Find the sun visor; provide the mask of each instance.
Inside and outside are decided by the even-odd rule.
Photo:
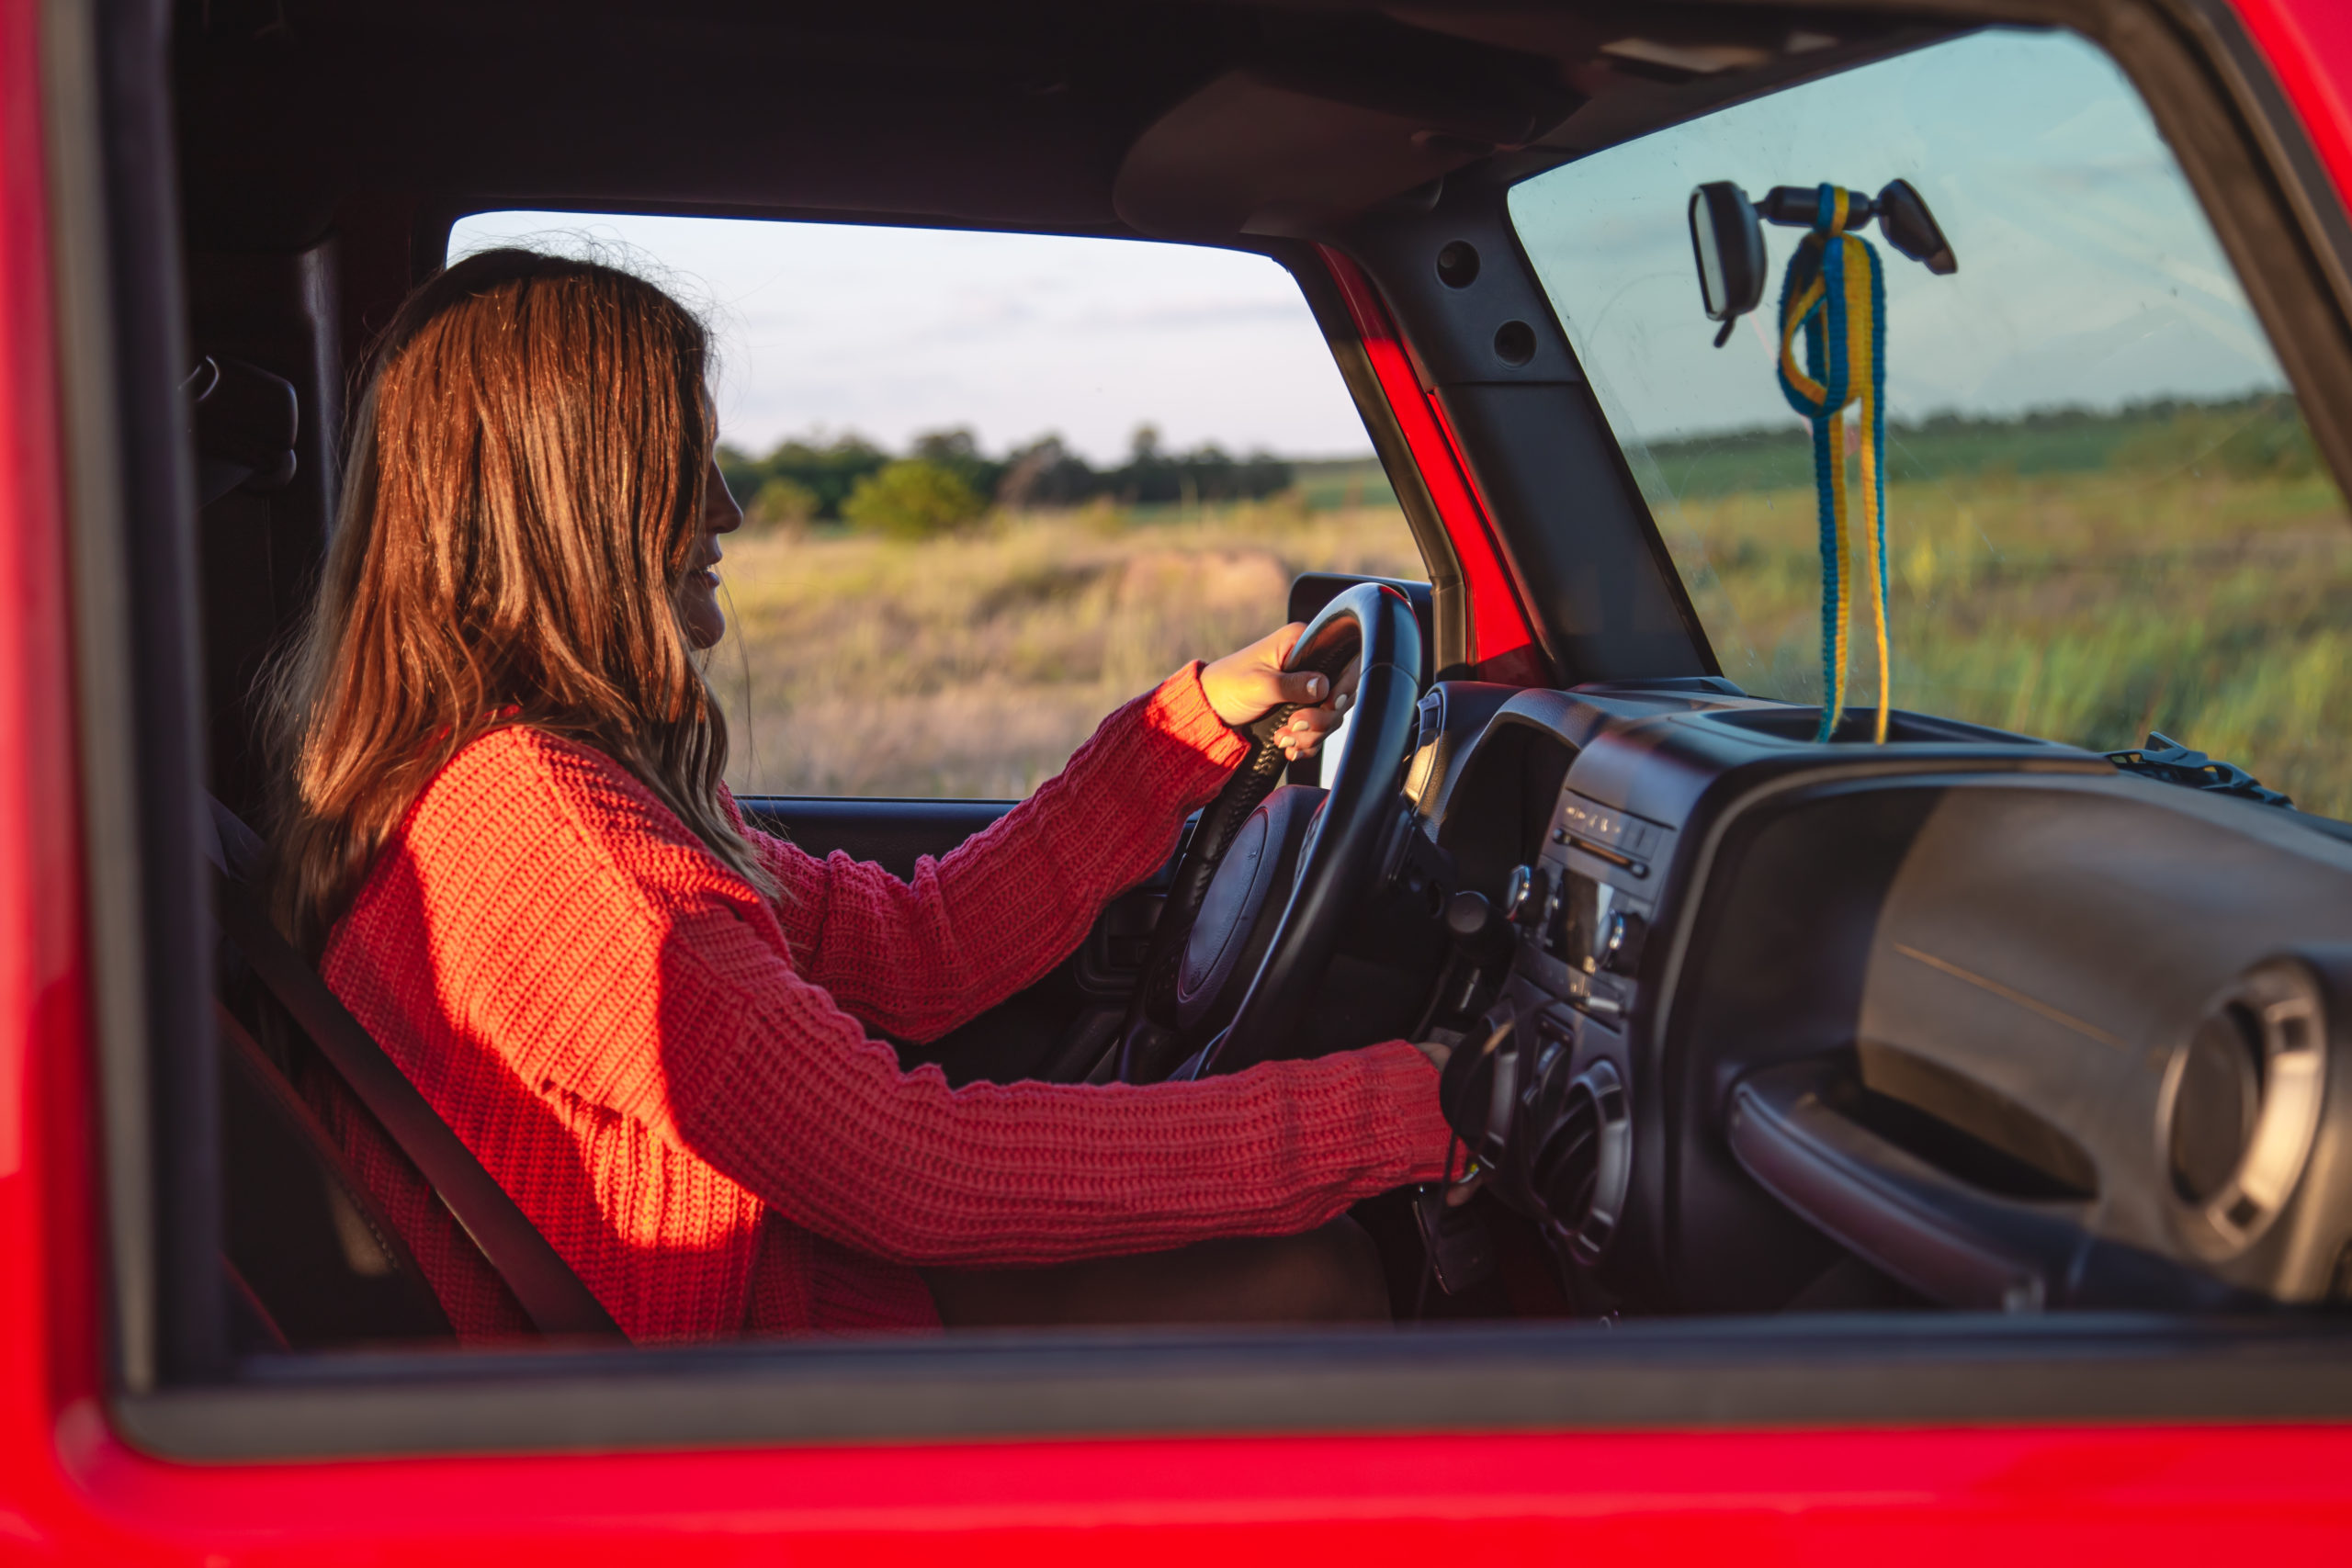
[[[1114,203],[1122,220],[1141,231],[1166,238],[1217,242],[1241,234],[1317,238],[1339,222],[1496,153],[1525,147],[1579,107],[1583,97],[1561,80],[1554,62],[1397,29],[1363,41],[1377,47],[1299,50],[1218,74],[1153,122],[1129,149],[1114,186]]]
[[[1118,216],[1140,231],[1163,238],[1216,241],[1243,233],[1306,236],[1337,220],[1431,181],[1493,152],[1493,144],[1430,133],[1415,117],[1329,101],[1243,70],[1220,75],[1149,127],[1124,159],[1113,192]]]

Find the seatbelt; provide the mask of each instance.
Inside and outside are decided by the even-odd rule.
[[[216,870],[214,880],[219,919],[254,972],[406,1156],[507,1285],[540,1333],[552,1337],[624,1338],[618,1325],[567,1263],[299,953],[279,934],[248,890]]]

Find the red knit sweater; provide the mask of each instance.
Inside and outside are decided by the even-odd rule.
[[[1163,862],[1184,812],[1215,793],[1246,748],[1206,705],[1195,665],[1110,716],[1059,774],[1003,819],[905,883],[838,852],[821,863],[778,839],[753,837],[785,894],[772,904],[730,873],[630,774],[596,750],[524,728],[500,729],[469,746],[426,787],[330,939],[324,977],[636,1340],[937,1324],[913,1265],[1016,1265],[1162,1248],[1216,1235],[1291,1233],[1318,1224],[1365,1195],[1437,1174],[1447,1144],[1429,1063],[1404,1043],[1194,1083],[1138,1087],[947,1085],[935,1066],[909,1071],[858,1021],[917,1040],[935,1037],[1036,979],[1076,946],[1106,900]],[[514,1300],[373,1124],[328,1098],[320,1106],[413,1251],[464,1339],[528,1334]]]

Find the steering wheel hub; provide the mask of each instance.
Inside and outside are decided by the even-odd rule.
[[[1248,818],[1213,876],[1191,931],[1178,971],[1176,998],[1179,1024],[1188,1032],[1221,1026],[1240,998],[1228,995],[1235,975],[1252,977],[1296,872],[1299,853],[1326,794],[1319,788],[1287,784],[1275,790]]]

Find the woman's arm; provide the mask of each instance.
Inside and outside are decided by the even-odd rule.
[[[915,1041],[934,1038],[1043,976],[1078,944],[1109,899],[1163,863],[1185,813],[1216,793],[1248,746],[1209,706],[1197,662],[1108,717],[1063,770],[1001,820],[938,861],[923,856],[909,882],[838,851],[821,862],[776,839],[761,837],[763,856],[784,886],[777,915],[802,976],[876,1027]]]
[[[664,948],[660,1030],[669,1135],[797,1224],[860,1250],[918,1265],[1014,1265],[1172,1247],[1214,1235],[1286,1234],[1321,1224],[1364,1196],[1440,1174],[1448,1135],[1437,1108],[1437,1076],[1419,1050],[1401,1042],[1315,1060],[1270,1063],[1236,1077],[1150,1086],[974,1085],[952,1090],[935,1066],[908,1072],[735,914],[710,905],[679,910]]]

